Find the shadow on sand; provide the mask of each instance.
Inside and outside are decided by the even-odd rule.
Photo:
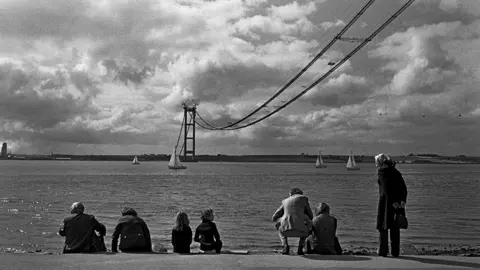
[[[424,258],[405,256],[401,256],[395,259],[411,260],[427,264],[433,264],[450,266],[465,267],[477,268],[478,269],[480,268],[480,264],[479,263],[465,262],[454,261],[441,259],[428,258]]]
[[[371,258],[369,257],[358,256],[348,255],[322,255],[310,254],[303,256],[308,259],[315,260],[324,260],[324,261],[328,260],[335,261],[364,261],[371,260]]]

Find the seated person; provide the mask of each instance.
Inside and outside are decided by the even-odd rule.
[[[311,223],[310,221],[313,216],[309,203],[308,197],[303,195],[303,191],[298,188],[292,188],[289,193],[289,197],[283,200],[281,206],[276,211],[272,217],[272,221],[276,222],[275,226],[278,232],[283,248],[282,254],[289,255],[290,249],[288,241],[288,237],[299,237],[299,244],[297,252],[298,255],[304,255],[303,248],[306,239],[309,234]]]
[[[106,248],[102,237],[106,234],[106,227],[97,221],[93,215],[84,214],[84,205],[78,201],[72,204],[70,213],[73,215],[64,219],[62,228],[60,228],[59,233],[61,236],[65,236],[65,245],[62,253],[82,253],[105,252]],[[99,236],[95,233],[99,233]]]
[[[174,228],[172,229],[171,242],[173,246],[173,252],[178,253],[190,253],[190,246],[192,242],[192,231],[189,226],[189,222],[188,215],[184,212],[178,212],[176,216],[176,223]]]
[[[200,251],[202,252],[215,250],[216,253],[221,253],[222,243],[220,239],[220,236],[215,223],[213,222],[214,218],[214,214],[212,209],[206,209],[201,216],[202,223],[197,227],[195,232],[194,241],[200,243]]]
[[[124,207],[121,213],[122,215],[118,222],[113,233],[112,238],[112,242],[111,246],[112,252],[118,252],[117,246],[119,236],[121,235],[119,247],[118,248],[123,252],[152,252],[152,246],[150,234],[149,230],[144,220],[137,216],[137,212],[132,208],[128,207]]]
[[[316,215],[312,221],[312,234],[307,238],[306,247],[306,253],[313,253],[325,255],[341,255],[342,251],[337,237],[336,236],[337,223],[337,219],[330,215],[330,208],[328,204],[324,203],[319,203],[316,210]]]

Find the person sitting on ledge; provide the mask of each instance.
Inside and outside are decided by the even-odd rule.
[[[188,215],[184,212],[177,212],[176,218],[176,222],[175,226],[172,230],[171,241],[173,248],[173,253],[190,253],[190,246],[192,242],[192,231],[189,226],[189,222]]]
[[[71,206],[71,212],[72,216],[65,218],[63,222],[64,223],[63,227],[59,229],[59,234],[65,237],[65,243],[63,251],[64,254],[69,253],[84,253],[105,252],[106,248],[102,237],[106,234],[106,227],[97,221],[93,215],[84,214],[85,206],[80,202],[74,202]],[[98,232],[99,236],[94,232]]]
[[[342,255],[342,250],[338,239],[336,236],[337,223],[337,219],[330,215],[330,208],[328,204],[324,203],[319,203],[316,209],[316,215],[312,221],[313,224],[312,233],[307,239],[306,246],[306,253],[309,254],[334,255]]]
[[[152,246],[150,234],[149,230],[144,220],[137,216],[137,212],[133,208],[129,207],[124,207],[121,212],[122,216],[119,220],[116,226],[112,236],[112,241],[111,245],[112,252],[118,252],[117,246],[119,237],[121,234],[120,244],[118,248],[123,252],[152,252]]]
[[[282,254],[288,255],[290,250],[288,242],[288,237],[300,237],[297,253],[299,255],[304,255],[303,249],[306,238],[309,234],[311,221],[313,214],[309,204],[308,197],[303,195],[303,191],[298,188],[292,188],[289,194],[290,196],[282,201],[282,205],[277,209],[272,218],[273,221],[277,223],[275,225],[282,243],[283,249]]]
[[[216,254],[221,252],[222,244],[219,233],[217,229],[216,225],[213,221],[214,219],[214,215],[213,210],[209,208],[204,211],[201,216],[202,223],[198,225],[195,232],[194,241],[200,243],[200,251],[202,252],[215,250]]]

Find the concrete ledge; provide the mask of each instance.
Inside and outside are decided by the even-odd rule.
[[[330,256],[312,255],[301,256],[289,255],[242,255],[226,254],[190,255],[168,254],[133,254],[119,253],[54,255],[32,254],[11,254],[5,253],[0,255],[0,269],[87,269],[91,270],[98,269],[240,269],[253,268],[290,269],[309,269],[324,268],[347,269],[455,269],[465,269],[480,268],[480,257],[430,256],[409,255],[396,258],[386,257],[345,255],[341,256],[335,255]]]

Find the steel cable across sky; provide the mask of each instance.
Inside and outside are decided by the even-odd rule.
[[[274,99],[284,91],[304,73],[316,61],[338,40],[341,39],[341,35],[345,33],[356,20],[373,4],[374,0],[369,0],[364,6],[346,26],[335,36],[333,40],[328,43],[316,57],[293,78],[273,96],[252,112],[243,118],[235,122],[222,127],[217,127],[205,121],[197,111],[197,115],[207,127],[195,120],[195,123],[201,127],[208,130],[236,130],[248,127],[257,123],[273,115],[286,107],[295,101],[325,79],[342,65],[356,53],[360,50],[377,35],[396,18],[410,6],[415,0],[409,0],[369,36],[363,40],[361,44],[360,44],[322,76],[307,87],[301,92],[291,99],[271,112],[256,120],[247,124],[239,126],[234,126],[246,120],[266,106]]]

